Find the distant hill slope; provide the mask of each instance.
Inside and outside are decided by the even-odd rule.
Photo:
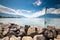
[[[60,14],[53,14],[49,13],[38,17],[39,18],[60,18]]]
[[[23,17],[24,19],[24,16],[20,15],[8,14],[4,13],[0,13],[0,17],[4,17],[11,18],[9,17],[16,18],[22,18]]]

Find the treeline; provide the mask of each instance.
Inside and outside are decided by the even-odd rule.
[[[16,18],[14,17],[10,17],[4,16],[0,16],[0,18]]]

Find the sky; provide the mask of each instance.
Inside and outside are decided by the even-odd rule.
[[[60,14],[60,0],[0,0],[0,14],[1,12],[4,13],[13,14],[18,15],[22,15],[26,17],[37,17],[45,14],[45,8],[48,7],[47,11],[48,9],[47,13],[58,14]]]

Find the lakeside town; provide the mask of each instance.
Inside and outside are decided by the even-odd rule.
[[[48,25],[47,24],[47,28],[43,28],[36,26],[25,25],[24,27],[17,24],[11,23],[6,23],[8,24],[4,23],[0,23],[0,40],[60,40],[60,28],[55,28],[54,26]],[[52,31],[54,33],[49,32]]]

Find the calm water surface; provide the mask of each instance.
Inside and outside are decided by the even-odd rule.
[[[58,27],[60,27],[60,18],[45,18],[47,19],[43,18],[0,18],[0,22],[5,23],[14,23],[22,26],[27,25],[36,26],[45,27],[46,25],[50,25]],[[45,26],[45,22],[46,20],[46,24]]]

